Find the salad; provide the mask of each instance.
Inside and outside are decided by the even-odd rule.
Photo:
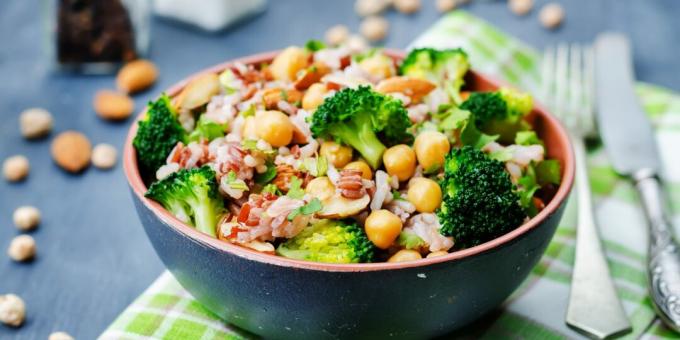
[[[476,246],[514,230],[538,212],[553,195],[562,177],[559,161],[546,158],[546,148],[526,117],[532,110],[532,96],[507,87],[493,92],[468,92],[464,80],[470,66],[468,55],[461,49],[440,50],[425,48],[412,50],[403,61],[396,61],[379,49],[352,50],[345,46],[328,46],[312,40],[303,47],[287,47],[269,63],[258,65],[232,64],[219,74],[207,73],[192,79],[174,99],[164,94],[150,103],[133,140],[140,170],[149,187],[146,196],[158,202],[181,221],[212,237],[258,251],[301,260],[336,263],[396,262],[444,255],[451,251]]]

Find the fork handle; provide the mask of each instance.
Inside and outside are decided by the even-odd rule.
[[[660,180],[654,171],[648,169],[644,169],[637,172],[633,177],[645,210],[650,229],[650,236],[648,252],[648,282],[653,304],[658,314],[667,325],[680,333],[680,253],[676,242],[673,236],[673,230],[666,213],[667,204],[661,188]]]
[[[572,276],[572,282],[566,319],[567,324],[573,328],[592,337],[601,338],[606,338],[628,332],[631,328],[630,324],[618,296],[609,272],[608,267],[597,231],[595,218],[592,207],[586,160],[586,153],[583,139],[578,136],[572,136],[572,144],[574,149],[576,169],[576,183],[578,211],[578,219],[575,258]]]

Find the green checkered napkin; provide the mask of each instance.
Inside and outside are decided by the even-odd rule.
[[[627,337],[651,339],[678,337],[661,325],[656,319],[646,291],[645,254],[647,235],[644,217],[632,185],[615,174],[600,146],[594,146],[590,151],[589,163],[591,184],[595,197],[595,208],[611,271],[621,299],[633,325],[633,332]],[[513,337],[550,339],[575,338],[580,336],[565,326],[564,318],[569,292],[570,275],[574,256],[575,230],[575,206],[570,204],[564,219],[546,253],[524,284],[505,304],[499,313],[482,321],[482,326],[470,330],[476,337],[492,339]],[[250,338],[248,334],[223,323],[213,314],[203,308],[166,272],[119,316],[111,326],[101,335],[101,339],[135,339],[152,338],[175,339],[221,339]],[[537,89],[539,55],[531,48],[497,30],[489,24],[462,11],[457,11],[443,18],[416,40],[412,46],[463,47],[469,53],[473,68],[498,77],[518,87],[535,93]],[[680,225],[680,155],[673,147],[680,144],[680,97],[666,90],[641,83],[637,88],[639,95],[657,130],[657,138],[664,164],[668,190],[671,199],[676,225]]]

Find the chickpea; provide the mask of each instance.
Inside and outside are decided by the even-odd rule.
[[[330,141],[326,141],[321,144],[320,150],[320,155],[324,156],[334,167],[338,168],[342,168],[351,161],[352,157],[353,149],[350,147],[346,146]]]
[[[117,159],[117,151],[115,147],[109,144],[102,143],[97,145],[93,148],[91,160],[93,165],[98,168],[103,169],[109,169],[116,165]]]
[[[48,338],[48,340],[74,340],[74,338],[69,334],[65,332],[55,332],[51,334],[50,334]]]
[[[347,26],[343,25],[335,25],[327,30],[325,34],[325,38],[327,43],[332,46],[337,46],[343,43],[348,39],[349,35],[349,30]]]
[[[410,178],[414,174],[416,165],[416,155],[412,149],[409,146],[402,144],[387,149],[383,155],[383,163],[386,170],[390,176],[396,175],[399,181],[404,181]]]
[[[21,206],[15,210],[13,214],[13,221],[16,226],[19,230],[26,231],[32,230],[36,228],[40,222],[41,218],[40,211],[36,208],[32,206]]]
[[[365,231],[370,241],[377,247],[383,249],[389,248],[400,234],[402,229],[402,221],[397,215],[387,210],[382,209],[373,211],[367,218],[365,222]]]
[[[440,186],[433,180],[423,177],[414,178],[409,182],[409,186],[407,194],[408,200],[415,206],[417,211],[423,213],[430,213],[435,211],[440,206],[442,199],[442,192]]]
[[[387,262],[404,262],[417,260],[422,258],[421,254],[417,251],[408,249],[404,249],[400,250],[389,258]]]
[[[244,119],[244,122],[242,130],[242,135],[244,139],[248,139],[253,140],[257,139],[257,127],[256,120],[254,116],[249,116]]]
[[[315,83],[310,86],[305,93],[302,100],[302,105],[303,109],[308,110],[314,110],[323,103],[325,94],[328,92],[326,85],[319,83]]]
[[[389,22],[385,18],[378,16],[370,16],[364,19],[363,19],[360,25],[360,31],[363,36],[367,39],[374,42],[383,40],[386,38],[389,28]]]
[[[427,258],[431,258],[443,256],[448,254],[448,252],[446,251],[440,250],[442,251],[436,251],[431,253],[426,256]]]
[[[284,114],[278,111],[265,111],[259,113],[256,118],[257,122],[256,129],[256,135],[264,140],[274,147],[279,147],[287,145],[290,143],[293,137],[293,125],[287,115]]]
[[[346,169],[351,169],[360,170],[362,173],[362,178],[369,180],[373,179],[372,178],[372,171],[369,165],[363,160],[357,160],[359,161],[354,161],[348,164],[343,168]]]
[[[335,188],[333,184],[328,177],[324,176],[315,178],[308,183],[305,189],[306,193],[323,201],[333,196],[335,192]]]
[[[36,251],[36,244],[34,239],[29,235],[19,235],[14,238],[11,242],[9,247],[7,253],[12,260],[19,262],[23,262],[28,261],[34,258]]]
[[[9,294],[5,295],[0,295],[0,322],[12,327],[18,327],[22,325],[24,321],[26,313],[26,309],[24,301],[18,296],[13,294]]]
[[[444,160],[450,149],[450,144],[447,137],[442,133],[435,131],[424,131],[417,136],[414,143],[414,147],[418,162],[425,171],[440,167],[444,164]]]
[[[30,167],[28,159],[22,155],[16,155],[7,158],[3,163],[3,173],[6,180],[12,182],[17,182],[23,180],[27,175],[28,177]]]
[[[308,66],[308,54],[304,49],[294,46],[292,46],[285,49],[275,57],[270,67],[271,72],[275,79],[278,80],[290,81],[295,80],[298,71],[302,70]]]

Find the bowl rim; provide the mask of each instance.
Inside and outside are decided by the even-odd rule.
[[[190,241],[249,260],[267,264],[296,269],[337,272],[366,272],[421,267],[460,260],[489,251],[508,243],[537,227],[560,207],[566,201],[574,181],[574,158],[571,141],[562,124],[538,103],[534,103],[534,110],[556,127],[557,137],[566,147],[564,158],[562,181],[555,195],[540,213],[512,231],[494,239],[473,247],[455,251],[443,256],[422,259],[415,261],[388,263],[390,262],[339,264],[316,262],[292,259],[270,254],[263,253],[208,236],[180,221],[158,203],[143,196],[147,189],[142,179],[138,168],[136,153],[132,145],[133,138],[136,134],[139,122],[146,112],[146,107],[138,114],[130,126],[124,147],[123,162],[125,176],[134,194],[159,220]],[[199,71],[171,86],[165,93],[172,97],[178,94],[191,79],[206,73],[217,73],[236,63],[255,64],[273,59],[280,51],[276,50],[234,59]],[[393,49],[383,49],[386,54],[395,59],[403,59],[405,52]],[[498,86],[504,85],[504,83],[486,75],[470,70],[473,73]]]

